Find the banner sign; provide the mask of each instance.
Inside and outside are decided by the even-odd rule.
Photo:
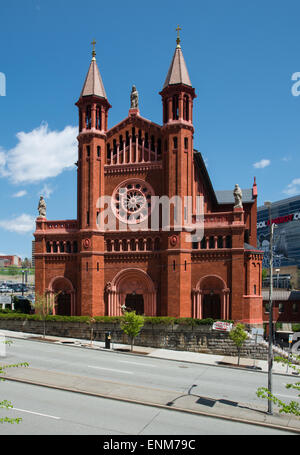
[[[223,331],[228,332],[232,329],[233,324],[231,323],[220,321],[218,321],[213,323],[213,330]]]

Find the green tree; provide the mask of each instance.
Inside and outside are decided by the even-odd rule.
[[[288,403],[286,403],[279,399],[266,388],[261,386],[256,393],[258,397],[270,400],[279,407],[279,412],[281,413],[292,414],[300,417],[300,404],[293,400]],[[283,365],[287,365],[293,369],[298,375],[300,372],[300,366],[299,368],[300,360],[300,355],[291,354],[289,359],[284,358],[278,356],[273,359]],[[288,389],[292,389],[300,391],[300,381],[293,384],[289,383],[284,386]],[[297,362],[297,365],[292,362]],[[297,396],[300,397],[300,392]]]
[[[127,334],[130,340],[131,346],[131,353],[133,350],[134,340],[139,333],[141,329],[144,325],[144,317],[140,315],[137,315],[135,311],[129,312],[125,312],[123,318],[121,322],[121,328],[123,332]]]
[[[234,342],[238,350],[238,366],[240,363],[240,354],[241,348],[243,345],[248,336],[246,331],[244,329],[244,325],[240,323],[238,323],[229,333],[229,335],[230,339]]]
[[[48,303],[47,298],[45,294],[42,294],[36,293],[35,298],[35,313],[38,314],[43,322],[43,338],[45,338],[46,332],[46,324],[47,316],[53,314],[53,310],[52,306]],[[58,294],[54,294],[54,300],[55,300]]]
[[[26,362],[21,363],[5,365],[0,365],[0,381],[6,381],[3,377],[6,373],[5,369],[9,368],[18,367],[27,367],[30,365]],[[23,420],[20,418],[16,418],[2,417],[1,419],[0,417],[0,422],[1,424],[6,423],[11,423],[11,424],[15,423],[19,423]],[[6,400],[2,400],[1,402],[0,400],[0,408],[10,409],[14,407],[13,406],[10,401]],[[2,341],[6,344],[10,344],[12,342],[8,341]]]

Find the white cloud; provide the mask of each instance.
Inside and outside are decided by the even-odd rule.
[[[22,214],[22,215],[12,218],[8,220],[4,220],[0,221],[0,227],[11,232],[14,232],[20,234],[31,232],[35,231],[35,219],[34,217],[27,214]]]
[[[291,183],[283,190],[283,193],[288,195],[291,196],[296,195],[300,193],[300,178],[295,178],[297,179],[293,179]]]
[[[253,166],[256,168],[260,168],[258,169],[264,168],[270,165],[271,161],[267,159],[262,159],[262,160],[253,164]]]
[[[45,183],[43,187],[41,190],[40,189],[39,196],[42,195],[47,199],[50,198],[50,197],[54,190],[53,189],[50,185],[46,184]]]
[[[27,191],[26,190],[21,190],[16,193],[12,195],[14,196],[11,197],[18,198],[25,196],[27,193]]]
[[[14,183],[35,183],[51,177],[55,177],[65,170],[72,168],[77,158],[77,127],[66,126],[63,131],[50,131],[47,124],[43,123],[37,128],[28,133],[22,132],[17,133],[18,144],[10,150],[5,152],[0,148],[0,174],[10,179]]]

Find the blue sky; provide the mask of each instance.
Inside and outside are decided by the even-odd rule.
[[[76,133],[78,116],[75,104],[79,96],[91,59],[91,40],[96,39],[97,61],[112,109],[109,114],[109,128],[127,116],[131,86],[135,84],[139,92],[141,115],[161,124],[162,114],[160,92],[176,46],[176,26],[181,25],[181,45],[192,83],[197,95],[194,106],[195,146],[205,158],[215,190],[232,189],[236,183],[245,188],[251,187],[255,175],[258,186],[258,203],[268,200],[275,201],[300,193],[300,130],[299,126],[300,98],[292,95],[292,75],[300,70],[299,1],[253,0],[211,0],[117,1],[90,0],[86,2],[74,0],[12,0],[0,6],[0,72],[6,77],[6,96],[0,96],[0,253],[31,256],[32,225],[37,213],[39,195],[43,193],[47,200],[47,219],[76,219]]]

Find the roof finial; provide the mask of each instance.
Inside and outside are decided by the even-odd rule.
[[[180,40],[181,42],[180,37],[180,33],[178,33],[182,30],[178,24],[178,27],[176,28],[177,34],[177,48],[178,48],[182,47],[180,45]]]
[[[91,44],[92,44],[93,48],[92,53],[92,60],[96,60],[95,58],[96,54],[95,47],[96,42],[95,39],[94,39]]]

